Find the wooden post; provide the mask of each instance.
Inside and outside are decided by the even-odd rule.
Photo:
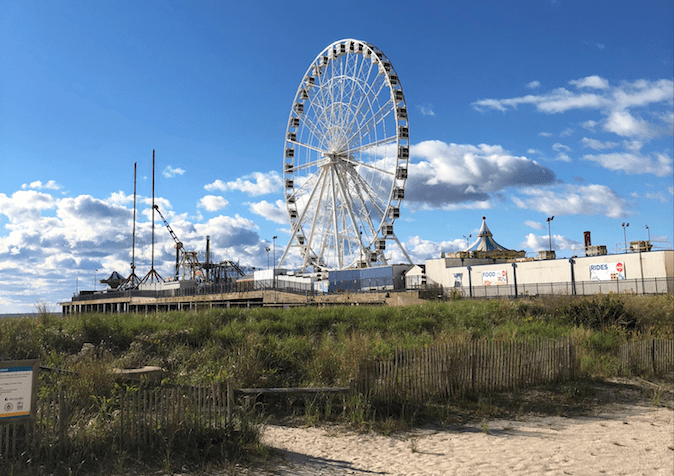
[[[227,409],[227,421],[230,422],[232,418],[233,407],[234,393],[232,379],[231,377],[227,377],[227,401],[226,405]]]

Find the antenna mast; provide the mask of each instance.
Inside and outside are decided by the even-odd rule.
[[[163,278],[160,276],[154,268],[154,250],[155,212],[155,151],[153,148],[153,158],[152,181],[152,234],[151,255],[152,253],[151,262],[151,269],[145,277],[143,278],[142,283],[151,282],[149,283],[156,282],[164,282]]]
[[[137,165],[137,161],[134,165],[134,191],[133,214],[132,241],[132,250],[131,273],[127,279],[120,286],[121,290],[132,289],[136,289],[140,281],[140,280],[135,273],[135,239],[136,217],[136,187]]]

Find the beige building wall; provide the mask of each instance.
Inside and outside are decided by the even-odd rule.
[[[569,258],[535,261],[525,261],[490,264],[471,264],[467,266],[449,266],[457,261],[443,258],[426,260],[426,277],[428,283],[440,284],[444,287],[474,287],[485,286],[487,281],[491,282],[490,286],[509,285],[515,284],[515,272],[518,287],[528,284],[584,282],[591,282],[591,265],[611,265],[622,262],[626,281],[654,278],[674,278],[674,250],[664,250],[638,253],[629,253],[587,257],[574,257],[572,264]],[[574,275],[572,280],[572,265]]]

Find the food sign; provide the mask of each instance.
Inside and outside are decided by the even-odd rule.
[[[11,422],[18,420],[34,417],[35,413],[35,408],[37,385],[37,375],[39,368],[39,361],[35,360],[28,360],[24,361],[0,361],[0,423]]]
[[[625,280],[625,268],[624,263],[620,262],[616,263],[599,263],[590,265],[590,277],[592,281],[611,280]]]
[[[482,271],[482,281],[483,285],[487,286],[494,285],[503,285],[507,284],[507,274],[506,270],[498,270],[494,271]]]

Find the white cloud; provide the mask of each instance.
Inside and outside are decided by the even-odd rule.
[[[532,81],[525,86],[529,89],[536,89],[540,87],[541,85],[542,84],[538,81]]]
[[[624,136],[648,139],[671,134],[672,115],[670,111],[664,112],[653,111],[650,115],[651,121],[638,117],[633,109],[659,106],[670,107],[673,102],[674,81],[667,79],[655,81],[639,80],[632,82],[623,82],[616,86],[611,86],[607,80],[595,75],[568,82],[577,88],[577,91],[571,91],[564,88],[559,88],[544,94],[526,96],[504,99],[483,99],[473,102],[472,106],[479,111],[493,109],[504,112],[522,105],[532,105],[540,112],[548,114],[562,113],[573,110],[587,109],[600,111],[606,118],[600,122],[590,120],[582,123],[583,127],[592,130],[600,124],[604,131]]]
[[[520,245],[521,249],[528,249],[535,252],[549,249],[551,244],[553,250],[565,250],[574,251],[584,249],[584,244],[580,242],[570,239],[558,234],[539,236],[532,233],[529,233]]]
[[[531,220],[527,220],[526,222],[525,220],[525,225],[531,228],[538,230],[544,229],[545,227],[541,223],[532,221]]]
[[[32,189],[39,190],[43,189],[54,190],[58,190],[62,188],[61,186],[57,184],[54,180],[50,180],[43,184],[40,180],[29,183],[31,184],[23,184],[21,189]]]
[[[560,143],[554,143],[552,147],[553,150],[558,152],[561,151],[567,151],[567,152],[572,150],[571,147],[568,146]]]
[[[436,208],[448,210],[468,208],[477,208],[482,209],[491,207],[490,201],[493,194],[511,187],[548,184],[555,181],[554,173],[549,169],[528,158],[513,156],[499,146],[481,145],[450,144],[440,141],[425,141],[410,147],[412,160],[409,166],[409,177],[406,185],[405,204],[413,208],[431,209]]]
[[[540,132],[538,135],[541,137],[552,137],[553,134],[548,132]]]
[[[265,218],[266,219],[281,224],[288,224],[286,206],[283,200],[278,200],[273,204],[263,200],[260,202],[248,204],[250,211]]]
[[[513,201],[519,208],[535,210],[550,215],[602,215],[613,218],[620,218],[629,214],[627,202],[607,186],[594,184],[588,185],[573,185],[568,184],[557,187],[544,189],[538,188],[527,188],[521,191],[528,198],[512,197]]]
[[[229,204],[229,202],[221,196],[207,195],[200,199],[198,206],[204,208],[208,211],[212,212],[220,210],[227,207]]]
[[[180,168],[173,168],[173,167],[169,165],[163,171],[163,176],[167,178],[171,178],[176,176],[177,175],[183,175],[186,171]]]
[[[239,178],[234,181],[224,182],[219,179],[203,188],[208,191],[226,191],[237,190],[246,193],[251,196],[256,196],[278,192],[281,188],[283,184],[282,179],[277,172],[272,171],[267,173],[258,172]]]
[[[439,258],[442,252],[449,253],[465,250],[469,243],[462,239],[458,239],[447,241],[435,242],[423,239],[418,236],[412,236],[403,245],[413,262],[418,263],[423,263],[426,259]],[[400,263],[405,259],[399,259]]]
[[[596,150],[611,149],[617,147],[619,144],[615,142],[605,141],[607,142],[602,142],[598,140],[590,138],[584,137],[582,139],[582,146],[585,148],[590,148]]]
[[[653,158],[639,153],[627,153],[616,153],[600,154],[596,155],[590,154],[583,156],[583,159],[594,162],[605,168],[612,170],[619,170],[629,174],[642,174],[647,173],[662,177],[671,175],[673,171],[672,164],[672,158],[660,153],[655,153]]]
[[[608,80],[602,78],[596,75],[589,76],[578,80],[572,80],[568,83],[575,86],[578,88],[605,89],[609,89],[609,84]]]
[[[419,105],[417,107],[423,116],[434,116],[435,114],[433,110],[431,105]]]

